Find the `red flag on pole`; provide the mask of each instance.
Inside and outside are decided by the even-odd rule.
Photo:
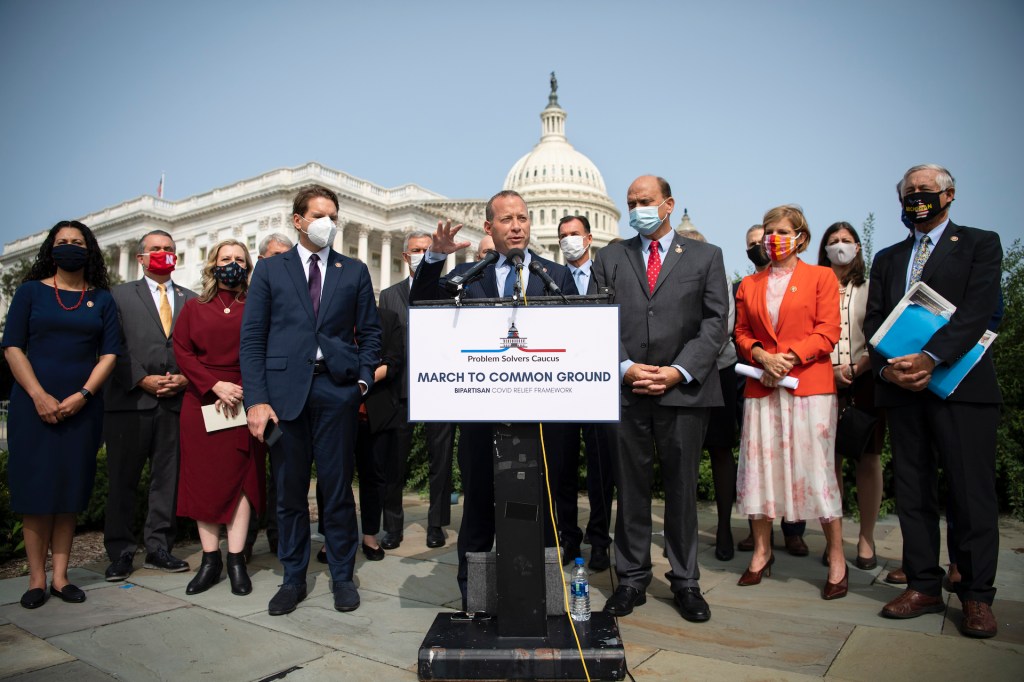
[[[162,172],[161,175],[157,190],[157,197],[162,199],[163,195],[164,187],[165,173]]]

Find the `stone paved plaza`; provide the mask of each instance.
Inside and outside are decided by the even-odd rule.
[[[189,598],[184,590],[193,573],[169,574],[139,568],[127,583],[103,582],[104,563],[74,570],[70,579],[89,593],[85,605],[65,604],[53,598],[36,611],[25,610],[17,603],[28,582],[23,578],[0,581],[0,680],[186,680],[233,681],[285,679],[290,682],[335,679],[350,681],[416,680],[417,649],[437,612],[459,607],[453,530],[444,549],[425,548],[426,502],[407,494],[405,541],[381,562],[366,562],[359,552],[355,571],[363,603],[355,613],[335,612],[323,565],[311,563],[309,597],[289,616],[269,617],[265,608],[281,581],[280,569],[261,533],[251,570],[255,590],[247,598],[231,595],[226,579],[206,593]],[[887,566],[899,564],[901,537],[895,516],[880,521],[877,548],[880,566],[869,572],[850,567],[850,596],[828,603],[819,596],[826,572],[819,559],[825,544],[819,528],[808,524],[809,557],[794,559],[777,546],[774,572],[760,586],[741,588],[735,584],[750,556],[741,552],[725,564],[713,558],[714,516],[710,508],[702,511],[701,585],[713,612],[710,623],[692,625],[679,617],[664,577],[668,561],[661,556],[661,536],[654,537],[655,577],[647,604],[619,621],[629,670],[637,680],[973,680],[977,682],[1024,681],[1024,525],[1003,518],[995,611],[1001,632],[992,640],[970,640],[957,633],[961,605],[949,594],[947,612],[904,621],[881,619],[879,609],[901,589],[882,582]],[[594,609],[600,609],[611,590],[608,571],[591,577]],[[197,546],[179,547],[174,552],[197,567],[201,550]],[[844,527],[847,557],[853,557],[856,526],[851,521]],[[736,539],[746,535],[745,521],[734,517]],[[453,507],[453,528],[457,529],[462,508]],[[581,497],[581,518],[585,520],[586,498]]]

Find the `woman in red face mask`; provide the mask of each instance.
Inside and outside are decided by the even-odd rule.
[[[780,515],[791,521],[819,518],[827,539],[828,577],[822,592],[823,599],[836,599],[847,594],[847,572],[843,553],[841,527],[842,507],[833,461],[836,420],[836,391],[830,355],[840,336],[839,284],[831,268],[805,264],[799,257],[812,237],[803,213],[797,205],[777,206],[765,214],[763,245],[771,260],[770,267],[743,280],[737,293],[735,334],[737,351],[743,360],[764,371],[759,379],[747,379],[737,486],[739,510],[752,518],[755,546],[750,565],[738,584],[755,585],[770,574],[774,558],[769,541],[772,519]],[[784,379],[796,380],[796,387],[780,386]]]

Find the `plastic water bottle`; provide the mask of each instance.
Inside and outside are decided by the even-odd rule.
[[[590,621],[591,615],[588,578],[582,557],[576,557],[570,585],[570,615],[573,621],[580,622]]]

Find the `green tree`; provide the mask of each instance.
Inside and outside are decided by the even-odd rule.
[[[875,218],[873,212],[870,212],[862,225],[861,235],[862,251],[867,271],[870,272],[873,256],[873,241],[875,229]]]
[[[1017,519],[1024,520],[1024,247],[1018,238],[1004,254],[1002,288],[1005,308],[997,339],[994,344],[994,361],[1004,403],[998,433],[996,458],[997,490],[1001,509],[1009,509]]]

